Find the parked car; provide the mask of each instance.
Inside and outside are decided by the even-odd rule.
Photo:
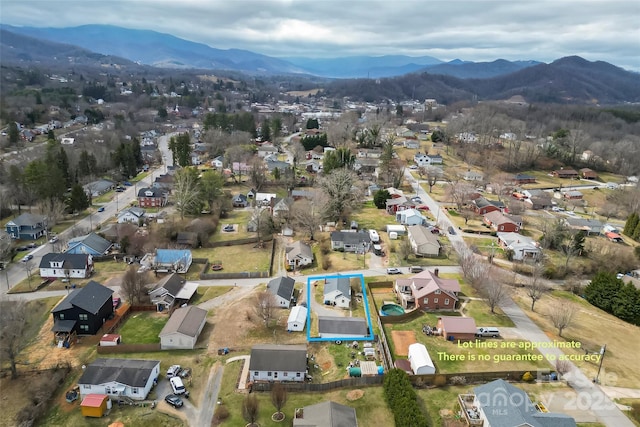
[[[104,212],[105,208],[101,206],[101,208],[100,206],[97,210],[97,212]]]
[[[419,197],[416,197],[412,198],[412,200],[414,203],[419,203],[419,204],[423,203],[422,199]]]
[[[448,230],[449,234],[454,235],[456,234],[455,229],[451,226],[447,228],[449,229]]]
[[[132,183],[128,182],[130,181],[126,181],[122,183],[125,185],[123,186],[132,186]]]
[[[391,267],[393,268],[387,268],[387,274],[402,274],[402,273],[399,268],[395,268]]]
[[[181,366],[179,365],[171,365],[168,369],[166,374],[167,378],[170,378],[175,376],[178,375],[181,369]]]
[[[412,273],[418,273],[423,271],[425,269],[421,266],[412,266],[409,268],[409,272]]]
[[[31,249],[36,248],[39,246],[38,243],[34,242],[27,244],[27,248]]]
[[[175,408],[179,408],[183,406],[184,403],[180,397],[174,394],[170,394],[165,397],[165,400],[167,403]]]
[[[33,259],[33,255],[31,254],[27,254],[26,256],[22,258],[22,262],[26,263],[27,262],[32,259]]]
[[[234,226],[230,224],[228,224],[224,226],[223,229],[224,232],[233,232],[234,230]]]
[[[58,242],[58,240],[59,240],[57,236],[54,236],[49,239],[49,243],[53,244],[54,243]]]
[[[495,338],[499,337],[500,333],[497,327],[481,327],[479,329],[478,327],[475,335],[478,337],[490,337]]]
[[[114,297],[113,300],[113,308],[116,309],[118,308],[121,302],[121,298],[117,297]]]
[[[186,394],[187,391],[182,380],[179,376],[174,376],[170,378],[169,382],[174,394],[179,395]]]

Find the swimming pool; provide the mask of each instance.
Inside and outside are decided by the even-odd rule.
[[[394,316],[401,315],[405,313],[405,311],[402,306],[395,304],[384,304],[381,309],[381,315],[384,316]]]

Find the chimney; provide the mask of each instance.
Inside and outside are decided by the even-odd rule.
[[[437,277],[439,277],[439,270],[440,269],[436,268],[434,270],[434,275]]]

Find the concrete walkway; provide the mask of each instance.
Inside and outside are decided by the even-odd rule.
[[[241,356],[237,356],[227,359],[226,363],[229,364],[229,363],[242,360],[244,363],[240,377],[238,388],[240,390],[244,390],[247,388],[249,369],[250,355],[243,355]]]

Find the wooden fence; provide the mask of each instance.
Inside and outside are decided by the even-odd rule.
[[[325,392],[337,389],[349,387],[361,387],[377,385],[381,385],[383,381],[383,375],[378,375],[376,376],[355,377],[324,383],[289,382],[281,384],[290,392]],[[257,391],[266,392],[270,391],[273,386],[274,382],[254,382],[252,385],[252,391]]]
[[[220,241],[210,243],[209,247],[214,248],[219,247],[241,245],[253,243],[258,243],[259,241],[266,242],[273,240],[273,235],[268,235],[261,238],[255,237],[251,237],[239,239]]]

